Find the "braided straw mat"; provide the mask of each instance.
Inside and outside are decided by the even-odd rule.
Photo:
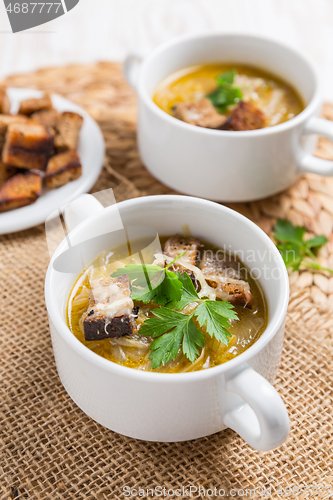
[[[98,500],[123,498],[123,486],[146,489],[158,486],[169,488],[196,486],[225,489],[270,488],[270,498],[295,498],[299,487],[299,498],[333,498],[333,462],[333,399],[332,394],[333,276],[308,272],[290,274],[291,294],[281,366],[275,385],[287,407],[291,422],[291,431],[287,442],[272,452],[256,452],[230,429],[209,437],[182,443],[148,443],[124,437],[102,427],[86,416],[73,402],[63,388],[57,374],[52,351],[43,292],[44,278],[49,259],[43,225],[30,230],[0,238],[1,313],[0,456],[0,499]],[[13,86],[31,87],[58,93],[84,107],[98,122],[104,134],[107,150],[103,173],[92,191],[113,188],[117,201],[139,196],[170,193],[169,189],[158,182],[146,171],[139,158],[136,142],[136,106],[134,94],[125,83],[118,64],[102,62],[91,66],[77,65],[61,68],[43,69],[31,74],[10,76],[4,83]],[[303,225],[314,234],[325,234],[330,240],[319,255],[323,265],[333,268],[333,179],[307,175],[285,193],[257,202],[230,206],[251,219],[270,235],[275,218],[287,218],[295,224]],[[321,138],[317,155],[333,159],[333,146],[326,140]],[[325,104],[324,117],[333,120],[333,105]],[[238,490],[232,498],[242,498],[246,494]],[[291,496],[287,487],[296,488]],[[204,497],[196,492],[191,498]]]

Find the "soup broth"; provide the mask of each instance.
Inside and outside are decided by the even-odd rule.
[[[83,321],[89,306],[89,294],[92,280],[100,278],[107,278],[120,267],[120,263],[126,258],[126,263],[129,263],[128,250],[127,245],[101,253],[95,260],[82,274],[76,282],[69,297],[67,311],[67,323],[70,329],[77,339],[89,349],[106,359],[124,366],[140,370],[151,371],[150,349],[153,339],[136,333],[130,336],[89,341],[85,340]],[[263,333],[267,324],[267,309],[265,299],[259,282],[251,277],[246,268],[237,257],[232,256],[212,245],[200,242],[200,256],[205,255],[205,252],[220,252],[219,256],[225,256],[235,265],[242,269],[242,278],[247,273],[246,280],[250,286],[252,297],[252,308],[235,307],[239,320],[231,320],[229,330],[232,335],[227,346],[209,336],[204,328],[200,328],[205,334],[205,346],[201,348],[199,356],[194,362],[190,362],[184,354],[180,351],[175,359],[161,366],[153,371],[179,373],[207,369],[229,361],[248,349]],[[135,321],[139,329],[146,319],[152,317],[152,310],[158,306],[152,303],[146,304],[134,301],[134,305],[139,307],[138,315]],[[138,241],[132,247],[133,254],[143,247]],[[167,241],[167,237],[160,239],[163,244]],[[109,263],[111,254],[113,262]],[[133,263],[137,262],[133,257]]]
[[[241,91],[241,101],[249,102],[264,113],[264,127],[273,126],[291,119],[304,109],[304,105],[296,90],[282,80],[259,69],[248,66],[228,64],[211,64],[188,67],[171,75],[159,84],[153,96],[153,101],[163,110],[174,117],[177,104],[195,102],[209,96],[217,87],[217,77],[222,74],[229,73],[235,70],[233,85]],[[235,107],[235,103],[222,112],[228,117]],[[208,126],[208,128],[224,128],[217,126]]]

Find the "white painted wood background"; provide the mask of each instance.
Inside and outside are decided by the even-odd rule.
[[[12,34],[3,2],[0,0],[0,75],[30,71],[41,66],[60,65],[73,62],[90,62],[100,60],[122,60],[129,51],[138,48],[147,52],[165,40],[182,33],[216,29],[226,32],[241,32],[267,35],[284,41],[295,47],[302,49],[315,59],[324,76],[323,82],[325,98],[333,101],[333,0],[80,0],[79,4],[66,15],[44,25],[22,33]]]

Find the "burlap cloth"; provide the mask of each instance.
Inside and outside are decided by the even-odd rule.
[[[53,357],[43,293],[45,272],[49,261],[43,225],[33,229],[0,238],[1,342],[0,424],[1,428],[0,485],[1,499],[76,499],[95,500],[124,498],[122,488],[187,487],[191,485],[209,488],[239,489],[271,487],[271,498],[296,498],[285,487],[299,488],[300,498],[332,498],[333,492],[328,490],[333,481],[333,408],[332,385],[333,380],[332,343],[333,277],[305,272],[291,274],[291,295],[281,367],[275,385],[287,406],[291,422],[291,431],[287,442],[275,451],[264,453],[255,452],[231,430],[190,442],[171,444],[148,443],[124,437],[102,427],[86,416],[73,402],[63,388],[58,377]],[[103,172],[93,191],[113,187],[117,201],[147,194],[170,193],[169,189],[159,183],[143,167],[137,151],[135,97],[124,81],[118,64],[101,63],[91,66],[73,66],[40,70],[32,74],[8,77],[6,83],[13,86],[33,87],[58,93],[84,107],[99,123],[104,134],[107,153]],[[270,233],[276,217],[285,217],[317,234],[326,233],[330,240],[320,256],[324,264],[333,268],[333,180],[309,175],[301,180],[287,192],[264,201],[232,206]],[[327,140],[321,140],[318,156],[333,158],[333,147]],[[327,104],[324,109],[325,116],[333,120],[333,105]],[[246,495],[239,490],[233,498],[241,498]],[[255,498],[261,497],[259,489]]]

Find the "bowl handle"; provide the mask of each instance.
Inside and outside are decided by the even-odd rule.
[[[244,369],[226,378],[226,390],[238,394],[244,400],[244,404],[226,414],[223,419],[224,424],[236,432],[251,446],[257,450],[264,451],[272,450],[282,444],[288,436],[290,427],[288,414],[285,405],[277,392],[269,382],[257,372],[245,364]]]
[[[103,210],[103,205],[93,196],[89,194],[83,194],[83,195],[74,200],[67,205],[64,210],[64,217],[66,225],[66,228],[68,232],[72,231],[75,227],[95,213]]]
[[[123,66],[123,72],[126,80],[129,85],[135,90],[137,89],[137,85],[138,77],[142,60],[144,55],[137,53],[132,53],[127,56],[124,61]]]
[[[333,175],[333,161],[318,158],[308,153],[301,149],[298,161],[298,168],[301,173],[314,173],[319,175],[328,176]],[[318,134],[327,138],[333,142],[333,122],[322,118],[312,117],[305,124],[303,131],[304,134]]]

